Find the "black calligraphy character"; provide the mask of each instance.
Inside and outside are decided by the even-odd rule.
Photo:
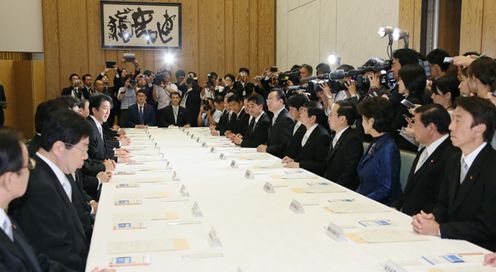
[[[157,38],[157,31],[153,31],[149,29],[146,28],[148,23],[152,21],[154,12],[153,10],[143,10],[139,7],[138,6],[136,13],[135,11],[132,15],[133,21],[132,27],[133,27],[136,34],[136,37],[139,38],[144,34],[148,44],[150,44],[150,42],[154,43]]]
[[[117,33],[117,29],[116,22],[117,21],[113,16],[109,16],[109,22],[107,25],[109,31],[108,38],[112,40],[118,41]]]
[[[115,16],[118,20],[118,26],[117,24],[118,31],[117,35],[122,39],[124,43],[128,43],[133,35],[133,31],[130,22],[127,18],[128,14],[133,10],[128,8],[124,8],[123,12],[118,10]]]
[[[165,18],[163,26],[159,23],[161,22],[157,22],[157,27],[160,38],[163,44],[167,43],[173,39],[173,37],[167,37],[171,32],[173,30],[174,24],[174,20],[176,19],[176,15],[170,16],[168,14],[166,9],[164,16],[163,14],[164,19]]]

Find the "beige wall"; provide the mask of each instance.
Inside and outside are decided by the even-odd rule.
[[[43,38],[41,0],[2,0],[0,6],[0,35],[1,39],[0,46],[0,51],[29,52],[43,52]]]
[[[361,66],[369,57],[387,57],[386,51],[387,39],[378,39],[377,30],[382,25],[398,26],[399,0],[277,0],[277,22],[276,26],[277,64],[282,69],[289,69],[291,65],[306,63],[314,67],[321,62],[326,62],[329,54],[333,53],[341,56],[341,63],[351,64],[355,66]]]

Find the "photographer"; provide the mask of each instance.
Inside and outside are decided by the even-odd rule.
[[[186,109],[188,113],[188,123],[195,127],[197,126],[197,116],[198,116],[201,103],[200,92],[200,87],[198,83],[197,75],[193,72],[189,72],[187,78],[186,82],[187,86],[187,92],[183,96],[180,105]]]
[[[71,83],[71,86],[63,89],[61,95],[69,95],[76,98],[81,99],[88,99],[90,95],[90,94],[83,86],[83,82],[78,78],[80,77],[76,74],[72,74],[69,79]]]
[[[235,93],[242,97],[246,96],[245,86],[249,81],[250,70],[249,69],[245,67],[241,67],[235,81],[232,89],[236,92]]]
[[[186,93],[187,89],[186,80],[186,72],[185,74],[184,70],[178,70],[175,72],[176,82],[177,83],[175,83],[178,88],[178,89],[182,96],[182,94]]]
[[[171,99],[171,95],[178,92],[178,88],[175,84],[171,83],[171,71],[166,70],[161,73],[157,74],[153,83],[154,85],[153,92],[154,100],[157,101],[157,122],[160,124],[164,122],[164,120],[160,120],[161,116],[164,116],[163,111],[170,103]]]
[[[275,65],[271,67],[266,67],[263,72],[262,75],[258,76],[255,77],[255,92],[261,95],[266,99],[268,93],[271,89],[275,87],[274,82],[276,82],[278,74],[277,75],[278,69]]]
[[[224,92],[224,87],[218,85],[218,77],[217,73],[213,72],[211,72],[207,74],[207,80],[205,84],[205,88],[201,91],[201,98],[204,99],[209,98],[213,99],[215,95],[223,94]]]
[[[409,121],[412,116],[409,110],[412,106],[410,105],[423,105],[422,99],[426,85],[426,76],[423,68],[417,64],[407,64],[399,70],[398,90],[398,94],[402,96],[403,99],[398,107],[394,111],[394,117],[390,129],[392,137],[395,139],[397,146],[401,149],[414,152],[418,150],[418,147],[400,134],[403,134],[402,128],[407,127]]]
[[[215,126],[219,121],[222,115],[222,111],[224,110],[224,100],[222,96],[217,96],[213,99],[208,97],[206,100],[202,100],[202,104],[200,108],[200,111],[197,118],[197,122],[199,127],[206,127]]]
[[[130,105],[136,104],[136,93],[137,89],[136,84],[136,80],[128,75],[125,79],[125,86],[119,89],[117,98],[121,103],[120,107],[120,111],[119,126],[123,127],[127,124],[128,120],[128,109]]]

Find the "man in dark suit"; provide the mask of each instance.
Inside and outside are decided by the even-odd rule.
[[[197,117],[199,113],[201,104],[200,89],[199,90],[198,80],[192,78],[189,80],[187,80],[187,85],[188,87],[187,92],[182,94],[182,99],[180,105],[185,108],[188,113],[187,120],[186,124],[189,124],[196,128],[197,124]]]
[[[144,90],[139,90],[136,94],[137,99],[137,103],[129,107],[129,119],[127,125],[127,127],[135,128],[134,127],[140,128],[148,126],[156,126],[156,115],[153,106],[147,104],[146,101],[147,96]]]
[[[100,94],[96,94],[90,98],[90,115],[87,119],[89,124],[91,125],[91,133],[89,139],[89,148],[88,152],[89,158],[96,160],[103,160],[111,158],[111,159],[116,160],[115,156],[109,157],[107,151],[108,149],[105,142],[106,138],[104,133],[103,126],[110,114],[111,104],[110,98],[104,95]]]
[[[254,148],[266,142],[268,134],[268,130],[270,126],[270,120],[267,114],[263,111],[264,104],[264,100],[262,96],[258,95],[253,95],[248,98],[246,106],[249,110],[251,118],[250,120],[244,136],[237,135],[233,138],[233,142],[238,145],[242,147],[249,147]]]
[[[414,215],[422,211],[428,213],[432,212],[438,198],[442,179],[446,172],[446,163],[450,157],[460,151],[453,146],[449,137],[449,129],[450,117],[445,108],[438,104],[430,104],[415,109],[414,124],[415,134],[415,138],[417,142],[424,146],[418,153],[412,165],[403,194],[395,206],[399,210],[408,215]]]
[[[164,108],[165,109],[159,113],[165,115],[158,118],[159,122],[158,127],[167,127],[171,125],[181,127],[190,127],[189,118],[189,112],[184,107],[180,106],[181,99],[180,94],[176,92],[171,94],[171,104]]]
[[[492,251],[496,251],[496,189],[496,180],[494,176],[494,167],[496,163],[496,151],[488,144],[494,133],[494,121],[496,117],[496,107],[486,99],[478,97],[466,97],[459,99],[450,126],[452,144],[461,149],[461,153],[454,154],[447,163],[445,168],[450,170],[445,173],[438,201],[431,213],[421,212],[413,217],[412,223],[414,231],[420,234],[439,236],[442,238],[466,240]]]
[[[0,85],[0,127],[3,127],[4,125],[5,119],[4,115],[4,111],[7,107],[7,102],[3,85]]]
[[[290,138],[291,138],[294,122],[285,108],[285,95],[283,89],[275,88],[271,90],[268,96],[267,103],[268,108],[274,115],[272,119],[272,124],[269,130],[268,140],[266,145],[260,145],[256,148],[258,152],[267,152],[277,157],[282,158],[286,152]]]
[[[289,141],[287,150],[285,155],[291,158],[295,158],[299,156],[302,147],[301,144],[303,137],[306,132],[306,127],[301,123],[300,118],[300,114],[299,110],[309,100],[306,95],[302,94],[294,94],[288,98],[287,105],[288,105],[289,113],[293,120],[296,122],[293,128],[292,135]]]
[[[9,213],[18,223],[31,243],[37,251],[46,255],[50,258],[76,271],[84,271],[89,245],[84,230],[77,212],[72,202],[73,190],[77,190],[69,181],[66,176],[82,166],[84,161],[88,157],[87,152],[91,128],[87,121],[76,113],[68,110],[62,110],[53,113],[54,117],[50,118],[44,126],[42,130],[41,147],[36,154],[37,167],[31,173],[26,194],[13,202],[9,208]]]
[[[327,157],[326,163],[327,165],[324,177],[345,187],[353,191],[357,189],[359,183],[359,179],[357,173],[357,166],[363,154],[363,147],[362,140],[358,133],[354,129],[350,127],[356,119],[357,113],[355,106],[349,101],[339,101],[334,104],[329,115],[328,122],[331,129],[335,134],[332,140]]]
[[[83,87],[83,83],[82,82],[77,74],[71,74],[69,78],[71,85],[71,86],[62,89],[61,95],[67,95],[80,99],[89,99],[90,95],[90,93]]]
[[[245,112],[244,103],[243,98],[236,93],[228,98],[229,107],[232,112],[231,117],[228,123],[227,131],[225,133],[226,137],[233,139],[237,133],[244,136],[246,128],[247,128],[250,116]]]
[[[325,161],[330,142],[330,137],[326,129],[322,125],[318,124],[323,121],[325,115],[322,109],[320,109],[315,101],[310,101],[300,108],[300,119],[302,123],[307,129],[300,143],[302,147],[301,151],[296,158],[284,157],[282,160],[284,167],[291,168],[302,168],[321,176],[323,175],[325,168]]]
[[[230,116],[232,113],[229,107],[228,98],[233,95],[235,94],[233,92],[229,92],[225,94],[224,99],[224,105],[225,107],[221,117],[219,121],[216,125],[215,128],[211,128],[211,135],[214,136],[225,135],[226,130],[227,131],[230,118]]]

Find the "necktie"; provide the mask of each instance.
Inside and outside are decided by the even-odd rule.
[[[98,127],[98,128],[100,135],[102,139],[103,140],[104,140],[103,133],[103,129],[101,125],[99,126]]]
[[[428,157],[429,155],[427,149],[428,148],[424,148],[424,149],[421,154],[418,161],[415,169],[415,173],[417,172],[424,163]]]
[[[332,148],[334,149],[335,146],[338,140],[338,137],[334,136],[332,142]]]
[[[465,178],[468,171],[468,166],[463,158],[461,160],[460,178],[460,184],[462,184]]]
[[[13,234],[12,225],[10,219],[7,217],[6,216],[5,220],[2,225],[2,228],[6,234],[10,239],[12,242],[13,240]]]
[[[248,131],[250,133],[252,133],[254,131],[255,123],[255,118],[253,117],[249,124]]]
[[[177,126],[178,109],[177,107],[173,107],[174,118],[174,122]]]
[[[295,135],[295,134],[301,125],[301,123],[297,122],[294,127],[293,131],[293,135]]]
[[[139,112],[140,124],[144,124],[143,111],[143,106],[140,106],[139,108]]]
[[[301,144],[302,147],[305,145],[310,135],[311,134],[307,132],[303,137]]]

